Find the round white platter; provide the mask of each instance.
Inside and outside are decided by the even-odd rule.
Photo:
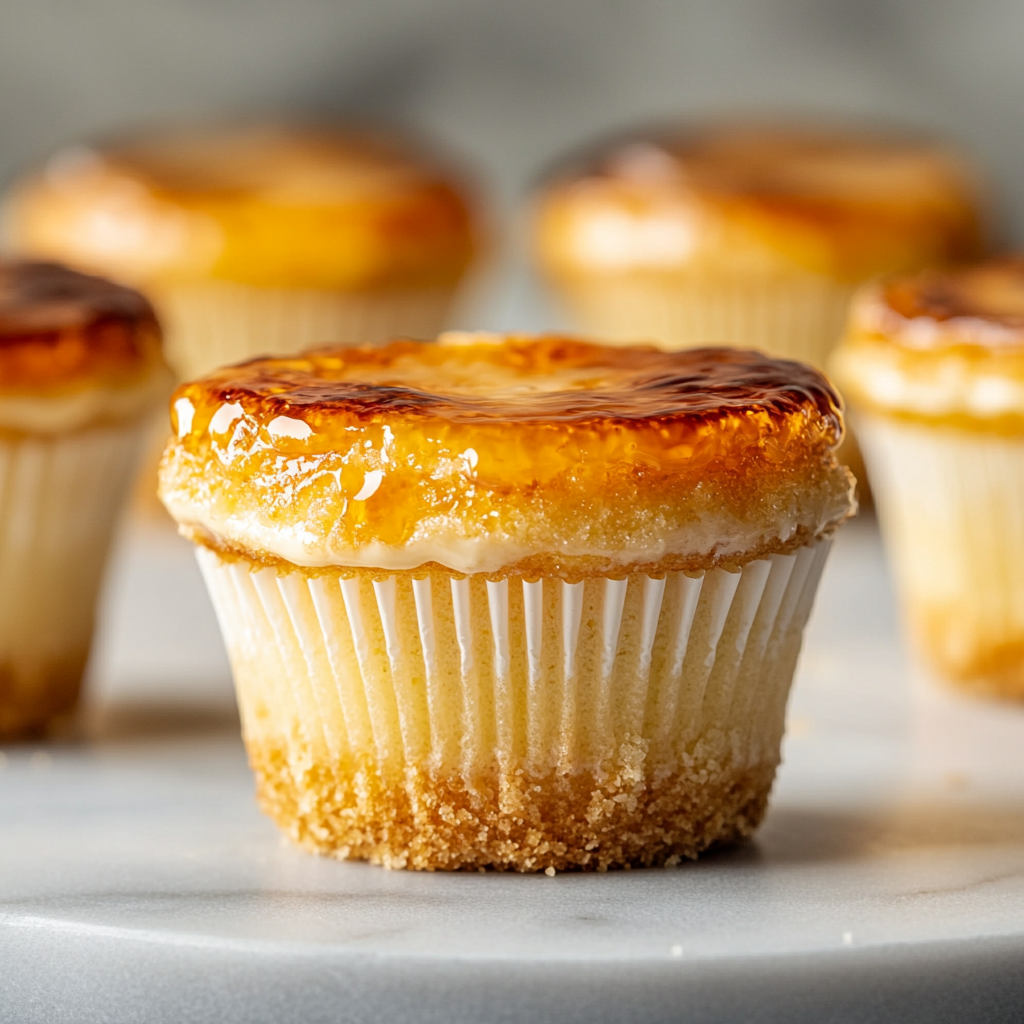
[[[956,1022],[1024,1021],[1024,708],[973,701],[944,690],[915,672],[902,648],[881,546],[868,520],[845,528],[827,568],[793,693],[785,755],[768,818],[753,842],[678,868],[590,875],[414,874],[319,859],[287,846],[255,807],[215,624],[187,546],[159,527],[132,528],[117,557],[93,673],[90,707],[80,737],[47,746],[7,746],[0,757],[0,1022],[38,1022],[385,1022],[389,1024],[487,1022]]]

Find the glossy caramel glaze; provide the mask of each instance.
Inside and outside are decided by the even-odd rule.
[[[541,201],[537,236],[541,258],[553,273],[709,271],[746,274],[784,271],[788,265],[852,282],[881,273],[976,258],[982,251],[978,188],[971,170],[958,156],[934,144],[882,133],[790,125],[725,125],[637,137],[608,147],[582,166],[553,180]]]
[[[541,338],[509,337],[499,346],[485,336],[451,334],[439,345],[400,340],[384,347],[317,351],[297,359],[260,359],[216,372],[202,382],[179,389],[179,395],[199,395],[202,405],[215,409],[225,402],[242,401],[247,413],[265,420],[296,411],[320,433],[339,441],[351,423],[384,416],[437,420],[454,424],[588,425],[596,421],[627,426],[652,425],[663,431],[738,414],[762,414],[778,420],[813,409],[824,431],[839,435],[838,399],[821,374],[801,363],[770,359],[753,352],[715,347],[673,354],[648,346],[619,349],[558,337]]]
[[[437,345],[399,341],[382,348],[324,350],[295,359],[255,360],[179,387],[172,400],[173,440],[162,466],[161,493],[171,512],[194,536],[223,549],[310,566],[342,565],[412,570],[429,562],[457,571],[595,573],[631,566],[697,567],[780,549],[828,530],[850,513],[849,480],[833,456],[842,432],[839,400],[822,375],[804,365],[734,350],[708,349],[669,353],[650,348],[608,348],[570,339],[447,335]]]
[[[161,363],[159,328],[150,304],[137,292],[102,278],[86,275],[54,263],[26,261],[0,261],[0,394],[39,394],[84,384],[121,385],[144,376]]]
[[[474,224],[465,188],[429,157],[388,139],[324,128],[266,126],[241,129],[154,132],[93,149],[76,149],[57,154],[43,170],[16,186],[8,209],[12,237],[19,251],[57,257],[138,283],[161,284],[212,279],[273,288],[371,289],[387,287],[451,287],[465,271],[474,249]]]
[[[952,270],[931,270],[893,277],[864,289],[853,302],[847,334],[834,356],[834,368],[842,387],[858,405],[904,417],[1018,435],[1024,433],[1024,256],[1008,256]]]

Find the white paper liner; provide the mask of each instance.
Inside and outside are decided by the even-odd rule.
[[[640,277],[582,280],[565,290],[565,296],[582,329],[593,336],[624,343],[648,340],[676,349],[722,344],[759,349],[773,355],[804,361],[820,367],[842,336],[854,286],[818,275],[794,273],[791,277],[739,280],[712,278],[646,280]]]
[[[777,765],[787,697],[806,621],[830,542],[826,539],[789,555],[751,562],[738,571],[583,581],[454,578],[438,573],[416,580],[406,575],[375,579],[367,572],[348,578],[258,567],[199,548],[198,555],[232,658],[247,741],[290,749],[298,773],[306,762],[347,763],[369,754],[383,776],[399,777],[406,763],[469,777],[498,765],[501,772],[595,769],[617,757],[625,744],[642,745],[651,771],[669,773],[695,755],[740,769]]]
[[[257,287],[225,282],[171,286],[153,294],[166,328],[166,355],[173,369],[183,380],[201,376],[214,368],[262,355],[290,355],[313,347],[382,342],[397,337],[434,338],[444,326],[455,293],[449,288],[357,292]]]
[[[1024,439],[924,425],[875,416],[861,416],[855,421],[873,483],[882,526],[909,622],[924,656],[948,675],[963,677],[995,671],[1017,676],[1016,694],[1024,698]]]
[[[0,706],[0,734],[43,727],[49,714],[69,710],[53,704],[72,701],[87,657],[93,629],[95,604],[116,520],[132,478],[139,440],[139,428],[134,425],[89,430],[58,437],[0,437]]]

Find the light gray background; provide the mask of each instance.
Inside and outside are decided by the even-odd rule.
[[[473,161],[489,191],[506,246],[517,241],[517,217],[532,180],[566,148],[638,120],[730,111],[787,110],[881,116],[941,131],[973,149],[991,175],[1001,200],[1001,230],[1006,241],[1024,241],[1024,139],[1019,105],[1024,92],[1024,3],[1011,0],[483,0],[0,0],[0,185],[62,143],[157,118],[199,118],[300,111],[380,117],[417,127]],[[508,273],[502,286],[470,316],[478,327],[536,326],[547,315]]]

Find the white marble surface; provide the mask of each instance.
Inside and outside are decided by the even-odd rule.
[[[416,875],[319,860],[287,847],[254,807],[219,640],[189,550],[174,537],[149,529],[132,531],[116,563],[83,737],[46,747],[7,747],[0,761],[0,1021],[268,1021],[731,1021],[1024,1021],[1024,709],[974,702],[942,690],[912,670],[901,648],[881,551],[870,521],[847,529],[826,572],[794,691],[785,757],[769,817],[754,843],[682,868],[592,876]]]

